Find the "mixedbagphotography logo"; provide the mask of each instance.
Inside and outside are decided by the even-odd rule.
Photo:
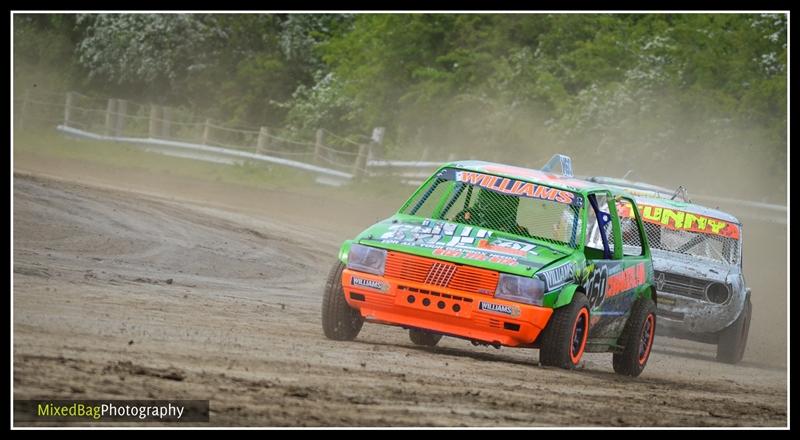
[[[42,400],[14,400],[14,422],[172,422],[209,422],[209,400],[47,400]]]

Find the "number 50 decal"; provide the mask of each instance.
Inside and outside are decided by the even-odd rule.
[[[608,265],[597,265],[595,269],[584,286],[587,298],[590,304],[590,309],[594,309],[600,305],[604,301],[608,278]]]

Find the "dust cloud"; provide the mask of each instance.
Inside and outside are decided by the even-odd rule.
[[[578,135],[569,130],[557,129],[542,111],[505,111],[477,106],[464,109],[435,129],[428,127],[410,130],[419,134],[420,144],[417,151],[427,148],[426,157],[490,160],[539,169],[553,154],[567,154],[573,159],[573,173],[579,176],[600,176],[622,177],[674,189],[683,185],[695,203],[729,212],[743,222],[743,270],[747,284],[752,290],[753,314],[748,345],[745,358],[780,365],[786,365],[787,303],[787,224],[786,220],[787,178],[786,151],[774,151],[761,145],[776,145],[762,133],[731,121],[708,121],[698,114],[673,115],[662,120],[647,114],[623,114],[623,121],[613,126],[596,127]],[[728,201],[709,201],[708,197],[715,199],[731,199],[772,204],[785,209],[773,209]],[[480,123],[482,119],[496,124]]]

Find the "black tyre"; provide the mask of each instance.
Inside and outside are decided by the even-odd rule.
[[[570,304],[556,309],[542,333],[539,359],[541,364],[547,366],[553,366],[568,369],[574,368],[578,365],[585,350],[589,329],[589,303],[585,295],[576,291]]]
[[[342,272],[345,267],[341,262],[338,262],[332,269],[328,277],[323,298],[322,311],[322,324],[325,336],[330,339],[346,341],[347,340],[353,340],[359,333],[364,321],[359,311],[350,307],[345,298],[341,280]]]
[[[422,330],[414,329],[410,329],[409,332],[410,339],[415,345],[426,346],[431,347],[436,346],[441,339],[443,335],[427,332]]]
[[[656,325],[656,308],[654,302],[648,298],[641,298],[635,303],[619,341],[620,345],[624,347],[622,352],[613,354],[613,367],[615,372],[622,375],[635,377],[639,376],[646,366],[653,345]]]
[[[735,364],[741,361],[745,352],[752,312],[752,307],[749,296],[748,296],[740,316],[728,327],[720,332],[717,348],[717,353],[716,357],[717,361],[731,364]]]

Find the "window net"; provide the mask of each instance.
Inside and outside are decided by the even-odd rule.
[[[575,248],[579,240],[581,199],[579,195],[538,184],[481,173],[446,169],[435,179],[429,182],[406,206],[402,213],[428,218],[454,222],[545,241]]]
[[[727,264],[734,264],[738,262],[739,243],[736,239],[708,233],[685,230],[676,230],[658,222],[644,218],[644,228],[650,249],[704,258]],[[632,205],[624,199],[617,203],[617,208],[620,213],[620,222],[623,236],[624,254],[629,255],[639,255],[641,251],[641,239],[635,221],[632,217]]]

